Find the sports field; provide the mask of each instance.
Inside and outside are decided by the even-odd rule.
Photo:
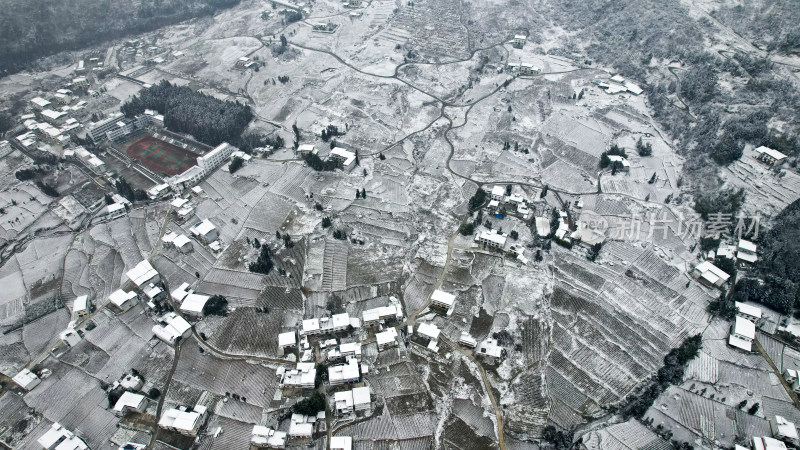
[[[141,164],[154,171],[164,175],[170,176],[182,173],[189,168],[196,164],[197,155],[189,151],[150,136],[146,136],[130,145],[126,150],[127,155],[138,160]]]

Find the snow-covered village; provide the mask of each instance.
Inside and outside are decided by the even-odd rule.
[[[0,194],[0,449],[103,449],[530,450],[721,449],[779,450],[800,448],[800,108],[800,8],[794,0],[516,2],[348,0],[104,0],[63,2],[0,0]]]

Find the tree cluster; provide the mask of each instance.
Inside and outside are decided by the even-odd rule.
[[[189,134],[199,141],[212,146],[225,142],[237,142],[254,116],[250,107],[236,102],[224,101],[191,89],[187,86],[174,85],[164,79],[158,84],[143,90],[122,105],[121,110],[129,118],[143,113],[145,109],[153,109],[164,115],[164,123],[166,127],[176,132]]]
[[[233,157],[229,165],[229,172],[232,174],[239,170],[242,166],[243,166],[244,162],[243,158],[236,156],[238,157]]]
[[[202,311],[205,316],[214,315],[227,316],[227,310],[228,300],[223,296],[218,294],[210,297],[206,303],[203,307]]]
[[[342,163],[338,159],[334,158],[330,158],[326,160],[322,160],[318,155],[310,153],[306,156],[304,160],[307,165],[316,171],[333,171],[337,169],[342,167]]]
[[[629,396],[627,404],[620,409],[623,416],[641,418],[659,395],[671,385],[682,382],[685,369],[687,364],[698,355],[702,345],[702,335],[695,335],[684,340],[680,346],[671,350],[663,359],[664,365],[658,370],[656,379],[638,395]]]
[[[345,132],[340,132],[337,126],[333,125],[329,125],[324,129],[322,130],[321,135],[321,139],[325,142],[327,142],[333,137],[341,136],[345,134]]]
[[[639,155],[645,157],[652,155],[652,145],[650,142],[646,143],[643,143],[641,136],[636,143],[636,149]]]
[[[482,207],[486,200],[487,196],[486,191],[479,187],[478,189],[469,201],[469,206],[470,210],[474,210]]]
[[[252,272],[264,274],[268,274],[274,266],[273,262],[271,258],[271,253],[269,249],[268,245],[260,245],[260,251],[259,256],[255,262],[251,263],[248,268],[250,272]]]
[[[293,410],[296,413],[306,415],[315,415],[319,412],[325,410],[326,401],[324,396],[320,393],[315,391],[311,396],[305,398],[294,405]]]
[[[612,155],[620,156],[627,159],[627,154],[625,150],[617,145],[618,144],[613,144],[610,149],[602,153],[600,159],[600,168],[607,168],[611,163],[609,156]]]
[[[744,201],[745,195],[744,189],[736,190],[728,189],[709,193],[702,193],[697,196],[694,207],[695,211],[700,214],[703,220],[709,220],[709,216],[713,214],[730,214],[734,217]]]

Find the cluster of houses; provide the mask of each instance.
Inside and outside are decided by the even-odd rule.
[[[743,239],[739,239],[735,245],[723,243],[720,243],[717,249],[708,251],[705,255],[706,260],[712,261],[718,258],[728,259],[743,264],[754,264],[757,260],[757,245],[750,241]]]
[[[640,95],[643,91],[643,89],[634,83],[617,74],[611,77],[607,80],[599,78],[591,81],[596,85],[607,92],[609,94],[617,94],[625,92],[628,92],[635,95]]]
[[[752,438],[753,446],[753,450],[786,450],[789,448],[797,448],[800,444],[800,439],[796,425],[779,414],[768,419],[772,437],[764,436],[759,437],[755,436]],[[737,445],[735,450],[744,449],[744,447]]]
[[[329,151],[327,158],[329,160],[335,160],[341,163],[342,167],[345,171],[350,171],[355,165],[356,157],[356,153],[340,147],[335,147]],[[317,155],[319,152],[317,148],[312,144],[303,144],[298,147],[297,152],[300,157],[305,158],[309,155]]]

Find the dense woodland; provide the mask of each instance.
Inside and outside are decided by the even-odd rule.
[[[61,1],[39,0],[0,0],[0,77],[23,69],[36,58],[51,55],[64,50],[73,50],[129,35],[149,31],[195,17],[212,14],[219,9],[237,5],[241,0],[134,0],[128,1],[106,0],[65,0]]]
[[[789,313],[793,311],[797,314],[800,310],[800,261],[798,257],[800,253],[800,199],[791,204],[775,218],[773,228],[765,233],[761,239],[759,253],[759,258],[756,262],[754,274],[758,278],[751,276],[740,280],[735,287],[734,299],[738,301],[750,300],[759,302],[784,313]]]
[[[154,109],[165,116],[164,124],[170,130],[191,135],[199,141],[214,146],[224,142],[238,142],[253,117],[253,112],[249,106],[233,102],[223,101],[184,86],[176,86],[164,80],[159,84],[144,90],[121,106],[121,110],[126,116],[131,117],[143,113],[145,109]]]

